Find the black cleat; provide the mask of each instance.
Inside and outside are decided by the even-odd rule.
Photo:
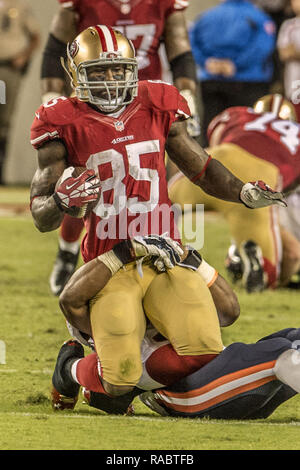
[[[71,376],[71,368],[73,361],[84,357],[84,348],[77,340],[68,340],[62,345],[57,358],[56,364],[52,378],[52,383],[53,387],[51,393],[51,401],[53,409],[58,410],[69,409],[73,409],[77,403],[80,385],[73,380]]]
[[[250,240],[243,243],[240,248],[240,255],[242,260],[243,266],[243,270],[242,283],[246,289],[248,293],[257,292],[262,292],[265,288],[264,276],[263,265],[263,260],[261,248],[253,241]]]
[[[162,416],[169,416],[169,414],[165,408],[161,406],[157,400],[155,392],[149,391],[140,394],[139,396],[139,400],[145,405],[153,411],[161,415]]]
[[[71,252],[63,250],[60,247],[57,255],[49,281],[51,291],[54,295],[58,296],[63,290],[66,284],[74,272],[76,268],[78,262],[79,254],[79,247],[77,253],[75,254]]]
[[[225,261],[225,267],[232,282],[235,283],[242,279],[243,271],[243,263],[237,248],[235,245],[231,245],[228,250],[228,252]]]

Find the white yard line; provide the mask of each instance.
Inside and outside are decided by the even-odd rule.
[[[107,415],[103,415],[91,414],[92,415],[69,414],[57,413],[55,412],[47,414],[43,413],[17,412],[0,412],[0,416],[20,416],[36,418],[46,418],[53,417],[61,419],[93,419],[91,418],[99,419],[99,417],[103,418],[116,419],[122,419],[126,418],[122,416]],[[287,423],[261,422],[255,422],[248,420],[250,421],[228,421],[228,425],[267,426],[282,426],[288,426],[292,427],[296,426],[300,426],[300,422],[296,421]],[[176,421],[180,418],[165,417],[155,416],[151,417],[141,416],[133,416],[127,417],[129,419],[132,419],[140,421],[153,421],[157,422],[159,420],[163,422],[168,421]],[[220,424],[224,425],[224,421],[219,424],[217,420],[203,421],[194,419],[193,423],[198,426],[200,425],[205,426],[209,424],[215,425]],[[188,424],[193,424],[190,420]]]

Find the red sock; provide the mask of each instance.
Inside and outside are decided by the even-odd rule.
[[[96,353],[92,353],[81,359],[77,363],[76,376],[79,383],[84,387],[90,391],[98,392],[102,393],[107,394],[104,389],[101,382],[99,375],[98,366],[98,357]]]
[[[78,241],[79,239],[84,226],[84,223],[82,219],[78,219],[70,216],[66,214],[63,219],[60,229],[60,234],[63,240],[70,243]]]
[[[199,355],[193,356],[189,355],[183,356],[178,355],[170,344],[166,344],[153,352],[146,362],[146,369],[151,378],[164,385],[170,385],[174,383],[178,380],[198,370],[217,356],[216,354]]]

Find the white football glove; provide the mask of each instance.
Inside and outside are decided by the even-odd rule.
[[[110,251],[98,256],[98,259],[106,265],[113,275],[123,266],[134,261],[138,261],[138,269],[145,258],[150,258],[156,268],[160,271],[173,268],[180,260],[184,252],[178,243],[165,235],[150,235],[148,236],[137,236],[132,239],[123,241],[115,245]]]
[[[246,207],[255,209],[256,208],[260,208],[268,206],[275,204],[279,205],[283,207],[287,207],[287,204],[282,193],[272,190],[265,182],[258,180],[260,181],[246,183],[242,188],[240,194],[240,198]]]

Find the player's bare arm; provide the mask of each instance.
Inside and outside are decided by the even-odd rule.
[[[182,56],[187,53],[191,53],[191,48],[187,30],[186,20],[184,14],[181,12],[175,12],[168,16],[165,24],[164,33],[164,38],[166,51],[168,60],[171,64],[173,60]],[[174,85],[180,90],[187,89],[191,90],[193,94],[196,94],[196,77],[193,78],[186,76],[186,70],[183,70],[181,75],[174,77]]]
[[[72,276],[68,282],[59,298],[60,307],[65,317],[69,322],[73,326],[82,332],[92,336],[92,333],[89,314],[89,301],[98,293],[103,289],[112,276],[110,269],[97,257],[80,267]]]
[[[59,227],[64,215],[55,202],[53,196],[56,184],[66,167],[66,150],[63,144],[58,141],[53,141],[42,146],[38,151],[38,168],[35,173],[31,185],[31,210],[35,225],[42,232],[55,230]]]
[[[277,204],[286,207],[287,205],[281,192],[275,191],[262,181],[244,183],[239,179],[218,161],[211,158],[203,148],[187,134],[185,122],[178,121],[172,124],[167,141],[166,148],[169,156],[182,172],[186,176],[195,184],[208,194],[212,196],[226,201],[239,203],[241,202],[247,207],[252,209]]]
[[[61,7],[57,13],[53,18],[48,39],[43,56],[42,68],[41,91],[43,98],[43,102],[48,101],[49,98],[66,94],[66,85],[63,74],[63,70],[60,64],[59,56],[64,56],[67,43],[72,41],[72,40],[76,35],[76,28],[77,20],[76,13],[71,9]],[[57,73],[53,67],[52,60],[56,60]]]
[[[240,193],[244,184],[242,181],[237,178],[219,162],[213,159],[208,162],[209,156],[205,150],[193,139],[190,138],[186,131],[186,122],[179,121],[172,124],[169,134],[166,148],[169,156],[182,172],[191,180],[196,178],[195,184],[200,186],[205,192],[215,197],[225,200],[235,202],[240,202]],[[198,179],[196,175],[201,175]]]
[[[165,47],[172,74],[174,84],[187,101],[190,109],[191,115],[187,125],[187,130],[190,136],[197,138],[200,134],[200,121],[196,97],[197,93],[197,88],[196,67],[190,44],[185,17],[182,12],[175,12],[168,16],[165,24],[164,35]],[[168,168],[170,175],[174,173],[174,168],[172,169],[169,162]]]

